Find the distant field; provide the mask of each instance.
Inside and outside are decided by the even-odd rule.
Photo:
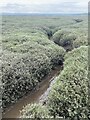
[[[23,96],[27,93],[35,88],[42,80],[47,74],[58,65],[62,65],[63,62],[64,64],[64,69],[59,76],[59,77],[54,87],[53,87],[47,104],[49,113],[49,116],[68,118],[73,119],[76,114],[79,118],[83,118],[83,115],[86,119],[88,115],[87,102],[85,98],[84,99],[84,95],[85,95],[87,99],[87,66],[85,62],[87,62],[88,35],[88,27],[87,16],[82,16],[77,15],[79,16],[3,16],[2,19],[2,47],[3,51],[2,60],[2,71],[3,95],[3,108],[5,108],[10,105],[14,103]],[[70,98],[68,97],[69,91],[69,87],[71,91],[78,88],[76,86],[71,88],[70,88],[69,84],[73,84],[72,87],[74,84],[74,78],[77,82],[82,79],[81,87],[78,93],[76,94],[81,94],[83,87],[85,91],[86,89],[86,93],[82,93],[81,98],[79,97],[74,99],[75,94],[72,92],[71,96]],[[22,115],[24,118],[27,114],[27,109],[26,114]],[[85,110],[86,114],[83,113],[85,107]],[[72,100],[76,100],[76,102],[72,102]],[[83,103],[84,100],[86,104],[81,104]],[[77,102],[79,98],[81,101]],[[42,105],[38,107],[43,107]],[[48,112],[45,117],[47,117]],[[81,108],[79,105],[80,102]],[[81,63],[85,63],[84,65]],[[60,97],[60,93],[62,93],[61,95]],[[69,106],[69,102],[70,100],[70,104]],[[60,106],[59,108],[56,106]],[[69,71],[71,72],[66,72]],[[84,72],[85,74],[82,73]],[[64,95],[65,97],[62,96]],[[64,113],[66,112],[67,114]]]

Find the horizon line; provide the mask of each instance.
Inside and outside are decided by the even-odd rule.
[[[23,13],[25,12],[21,13],[16,13],[18,12],[14,13],[8,13],[10,12],[6,13],[8,12],[4,13],[5,12],[1,13],[0,14],[1,15],[21,15],[19,14],[24,15],[76,15],[80,14],[78,15],[82,14],[80,15],[85,14],[89,14],[87,12],[85,13],[52,13],[54,12],[50,13],[43,13],[37,12],[33,13],[35,12],[29,13]]]

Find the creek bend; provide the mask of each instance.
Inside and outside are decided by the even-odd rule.
[[[50,72],[50,74],[45,77],[42,81],[36,88],[35,90],[31,91],[25,96],[23,97],[19,100],[13,105],[6,109],[2,116],[2,118],[19,118],[20,114],[20,112],[23,108],[25,106],[28,104],[33,103],[37,103],[41,102],[43,103],[46,99],[50,90],[51,87],[53,83],[54,85],[55,79],[58,75],[59,75],[61,70],[62,70],[62,66],[58,65],[60,66],[58,66],[53,70]]]

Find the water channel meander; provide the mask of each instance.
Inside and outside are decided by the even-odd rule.
[[[22,107],[28,105],[26,104],[35,103],[44,102],[46,99],[51,88],[52,84],[54,84],[55,80],[55,78],[59,75],[61,70],[63,69],[61,68],[63,67],[60,66],[56,67],[56,69],[52,70],[50,74],[45,77],[40,84],[36,89],[37,90],[32,90],[34,91],[30,92],[25,96],[21,99],[17,101],[18,102],[6,109],[7,110],[3,113],[2,117],[5,118],[19,118],[20,114],[20,111],[24,108]]]

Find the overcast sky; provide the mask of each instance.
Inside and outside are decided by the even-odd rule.
[[[87,13],[88,11],[88,0],[0,0],[0,12],[3,11],[1,12],[8,13]]]

